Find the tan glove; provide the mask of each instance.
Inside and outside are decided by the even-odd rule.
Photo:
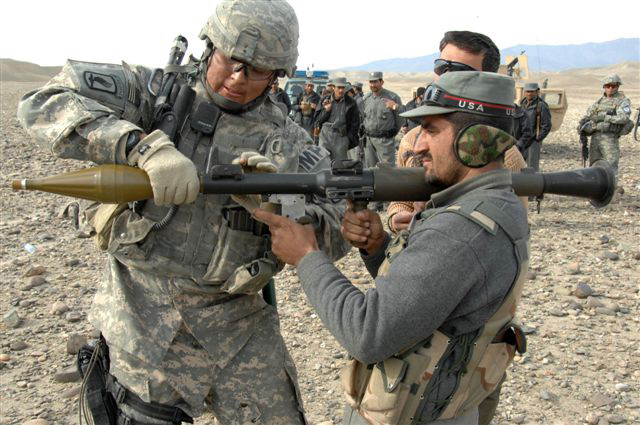
[[[248,152],[244,152],[237,158],[232,161],[233,164],[241,164],[246,172],[256,172],[273,173],[278,171],[277,166],[268,158],[257,152],[250,151]],[[255,209],[260,207],[262,203],[262,199],[260,195],[231,195],[231,198],[251,213]]]
[[[154,195],[154,202],[158,205],[165,205],[189,203],[195,201],[200,189],[200,182],[196,168],[192,161],[178,151],[165,133],[160,130],[155,130],[141,140],[129,155],[128,159],[129,165],[136,165],[148,174]]]

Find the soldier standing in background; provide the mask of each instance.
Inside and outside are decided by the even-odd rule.
[[[288,95],[283,89],[279,88],[279,83],[277,79],[271,84],[271,90],[269,95],[274,102],[274,103],[278,103],[283,104],[286,108],[286,114],[288,115],[291,110],[292,106]]]
[[[363,98],[363,120],[365,133],[367,137],[365,152],[365,161],[368,168],[374,167],[379,163],[384,163],[394,167],[397,148],[395,138],[401,128],[403,121],[399,114],[405,110],[400,97],[395,93],[384,88],[383,72],[372,72],[369,76],[369,82],[370,92]],[[383,207],[383,203],[377,203],[372,207],[380,211]]]
[[[524,136],[518,140],[523,142],[523,147],[526,151],[522,154],[526,159],[529,168],[533,168],[536,172],[539,171],[539,165],[541,146],[543,141],[549,133],[551,129],[551,116],[548,105],[539,95],[540,91],[538,84],[534,82],[530,83],[526,83],[524,87],[524,96],[519,105],[524,115],[524,124],[522,130]]]
[[[414,98],[405,105],[405,111],[408,111],[414,109],[421,104],[425,91],[425,87],[418,87],[414,93]],[[406,134],[407,132],[420,125],[420,122],[414,119],[405,119],[403,125],[401,129],[403,134]]]
[[[361,113],[362,113],[363,109],[363,97],[364,99],[363,90],[363,84],[360,82],[355,82],[353,85],[355,92],[354,100],[356,100],[356,102]]]
[[[334,79],[335,89],[332,94],[324,97],[321,101],[321,111],[318,115],[317,119],[316,126],[320,128],[319,141],[319,145],[330,152],[332,160],[342,160],[347,159],[347,150],[354,147],[358,144],[358,129],[360,125],[360,115],[355,101],[352,97],[345,94],[346,88],[348,84],[344,77]]]
[[[294,122],[304,128],[312,137],[312,130],[313,132],[315,111],[320,102],[320,97],[314,90],[315,86],[313,80],[308,79],[305,83],[303,92],[299,97],[299,103],[291,107],[295,111]]]
[[[305,424],[294,365],[281,335],[277,310],[263,301],[260,291],[282,267],[271,251],[268,230],[245,210],[252,204],[247,196],[201,195],[199,177],[208,173],[211,166],[235,162],[254,172],[312,172],[329,167],[328,152],[312,144],[306,133],[291,121],[269,97],[269,86],[276,78],[293,75],[298,55],[298,22],[293,8],[285,1],[261,2],[226,0],[220,2],[199,35],[207,44],[201,58],[184,66],[194,78],[179,80],[183,89],[191,88],[195,95],[184,123],[173,140],[155,126],[154,109],[157,93],[150,89],[151,70],[143,66],[67,61],[61,72],[43,87],[26,94],[18,106],[18,119],[34,140],[63,158],[106,164],[128,164],[146,171],[155,197],[142,205],[121,205],[118,210],[99,209],[114,219],[108,238],[106,269],[87,320],[103,334],[95,352],[103,352],[103,360],[89,368],[99,375],[87,381],[97,392],[82,392],[97,425],[126,424],[177,425],[210,410],[220,424]],[[306,210],[331,256],[337,258],[348,250],[339,230],[340,206],[319,202],[307,203]]]
[[[578,128],[578,133],[585,124],[585,130],[591,137],[589,156],[589,165],[593,164],[596,160],[603,159],[607,160],[615,170],[617,175],[620,154],[619,141],[619,136],[628,134],[633,129],[633,123],[630,118],[631,112],[631,103],[619,89],[623,82],[618,75],[614,74],[606,77],[603,81],[604,92],[601,98],[589,107],[585,115],[580,121]]]

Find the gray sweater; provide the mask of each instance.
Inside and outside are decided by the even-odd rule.
[[[407,248],[395,258],[386,276],[376,277],[378,268],[384,259],[384,251],[362,258],[375,280],[375,287],[364,293],[350,283],[325,254],[318,251],[306,255],[297,266],[298,274],[305,293],[325,325],[347,351],[363,363],[376,363],[405,350],[426,339],[437,329],[454,336],[478,330],[498,308],[516,278],[517,263],[512,242],[500,228],[495,236],[468,219],[453,213],[443,213],[426,220],[416,220],[411,227]],[[428,208],[439,208],[460,202],[469,197],[481,197],[513,217],[513,225],[523,237],[528,234],[526,210],[508,185],[508,171],[501,170],[485,174],[458,184],[432,196]]]

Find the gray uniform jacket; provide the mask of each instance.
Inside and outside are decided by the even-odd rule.
[[[378,96],[370,92],[364,97],[363,104],[363,109],[364,125],[367,136],[371,137],[392,138],[398,133],[403,123],[404,119],[398,115],[404,111],[404,107],[400,98],[397,94],[383,88]],[[386,100],[393,100],[398,106],[395,111],[387,108],[385,104]]]
[[[153,230],[151,225],[163,217],[167,210],[148,201],[142,211],[127,209],[115,219],[109,243],[109,260],[101,287],[96,295],[89,319],[103,333],[111,349],[133,356],[152,370],[159,368],[183,322],[219,368],[224,368],[262,325],[258,314],[266,305],[256,290],[238,289],[236,284],[248,278],[247,265],[265,261],[270,245],[263,228],[236,228],[230,215],[242,214],[242,209],[227,195],[200,195],[194,203],[181,205],[169,225],[160,230]],[[133,130],[149,132],[155,98],[146,90],[150,70],[142,66],[96,64],[69,61],[60,73],[42,88],[26,94],[19,105],[18,116],[21,123],[36,141],[50,148],[58,157],[105,163],[125,163],[123,136]],[[264,102],[245,112],[233,114],[222,111],[213,136],[202,136],[187,123],[181,133],[179,150],[193,161],[199,173],[204,174],[207,160],[214,164],[228,164],[243,151],[258,151],[270,158],[282,172],[310,172],[330,166],[327,151],[312,144],[306,132],[290,120],[267,96]],[[348,251],[339,229],[341,206],[317,201],[307,205],[306,213],[312,218],[322,245],[337,259]],[[212,382],[197,386],[183,385],[176,379],[171,383],[191,405],[200,405]],[[112,365],[112,374],[146,399],[146,376],[129,373]],[[200,78],[195,84],[196,96],[192,111],[201,103],[210,99]]]
[[[385,257],[384,250],[363,259],[375,282],[375,287],[364,293],[351,284],[323,252],[313,252],[304,257],[298,265],[297,272],[306,295],[325,325],[348,352],[363,363],[376,363],[405,350],[426,339],[437,329],[453,336],[475,332],[487,321],[500,305],[515,279],[518,265],[512,242],[501,229],[494,235],[468,219],[452,213],[443,213],[426,220],[416,220],[411,227],[406,249],[395,258],[386,276],[377,277],[377,271]],[[499,170],[462,182],[432,196],[428,208],[441,208],[473,198],[491,204],[513,218],[512,226],[525,238],[528,234],[526,210],[508,185],[508,171]]]
[[[525,148],[535,142],[542,142],[550,132],[552,123],[550,111],[547,103],[539,97],[536,97],[530,102],[525,98],[520,102],[520,106],[524,115],[524,120],[522,121],[523,127],[521,131],[525,134],[528,139],[522,139]]]

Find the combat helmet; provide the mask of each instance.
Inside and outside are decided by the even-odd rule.
[[[294,73],[298,56],[298,48],[299,28],[296,15],[292,7],[285,0],[254,1],[244,0],[222,0],[218,4],[214,13],[207,21],[200,33],[200,38],[210,42],[226,56],[234,58],[258,68],[273,70],[282,70],[287,76],[292,77]]]
[[[614,84],[621,85],[623,84],[621,78],[616,74],[612,74],[605,77],[602,82],[603,86],[609,84]]]

